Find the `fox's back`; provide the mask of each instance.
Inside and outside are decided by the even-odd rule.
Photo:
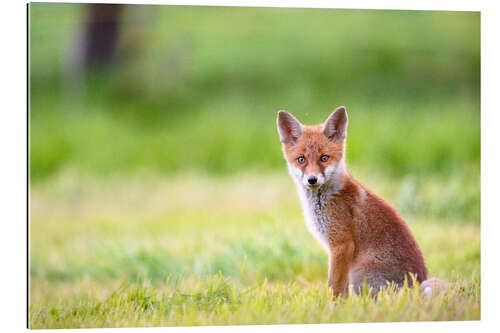
[[[355,180],[351,178],[341,192],[333,198],[326,207],[327,213],[331,218],[331,231],[333,239],[348,227],[352,233],[356,247],[353,264],[369,262],[373,265],[379,265],[396,273],[403,272],[410,272],[416,275],[418,282],[427,279],[427,272],[422,254],[406,223],[400,216],[393,207]],[[347,207],[341,211],[345,214],[338,214],[341,206]]]

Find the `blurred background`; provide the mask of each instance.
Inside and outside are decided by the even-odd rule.
[[[221,175],[248,169],[263,171],[284,169],[275,124],[277,109],[288,109],[306,124],[322,122],[337,105],[346,105],[350,118],[348,161],[351,166],[375,168],[396,177],[412,173],[429,173],[447,175],[454,171],[478,166],[480,151],[479,131],[480,65],[479,12],[453,12],[215,7],[179,6],[50,4],[36,3],[30,6],[31,40],[31,180],[35,182],[50,177],[67,168],[90,174],[133,173],[143,170],[169,174],[190,169]]]
[[[479,318],[480,218],[480,12],[260,8],[151,5],[100,5],[33,3],[29,5],[30,39],[30,240],[31,326],[41,328],[151,325],[151,321],[116,304],[137,304],[161,324],[279,323],[359,320],[450,320]],[[449,301],[445,307],[420,308],[396,313],[397,305],[387,307],[387,315],[355,306],[354,317],[323,307],[307,316],[303,312],[317,302],[317,296],[290,299],[287,305],[297,302],[296,317],[275,303],[250,309],[245,297],[254,297],[260,289],[245,290],[268,281],[277,293],[271,300],[291,295],[289,282],[306,294],[314,285],[325,290],[323,299],[326,303],[326,254],[306,230],[294,186],[286,171],[276,127],[277,110],[286,108],[306,124],[321,123],[338,105],[345,105],[349,115],[346,162],[353,175],[396,207],[407,221],[421,247],[431,275],[457,284],[456,310]],[[149,307],[143,289],[118,289],[122,281],[133,284],[140,280],[156,285],[152,294],[166,290],[159,307]],[[228,304],[242,310],[239,315],[212,314]],[[127,295],[123,303],[113,303],[111,295]],[[179,289],[182,297],[170,297]],[[213,282],[192,282],[207,278]]]

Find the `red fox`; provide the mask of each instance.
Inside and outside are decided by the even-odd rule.
[[[350,284],[354,292],[359,294],[365,284],[376,295],[380,289],[391,283],[401,287],[406,279],[411,286],[412,281],[410,273],[415,277],[426,294],[445,289],[445,283],[437,279],[427,279],[427,271],[422,254],[406,223],[389,204],[377,196],[352,177],[345,165],[345,142],[347,133],[348,119],[345,107],[341,106],[334,110],[323,124],[312,126],[304,126],[288,111],[278,111],[277,125],[284,156],[291,176],[296,184],[303,210],[304,217],[308,228],[327,252],[329,257],[328,274],[328,285],[334,296],[347,296]]]

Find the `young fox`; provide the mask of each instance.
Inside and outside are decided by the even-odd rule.
[[[316,126],[304,126],[291,114],[285,111],[279,111],[277,121],[279,135],[289,172],[296,183],[307,226],[327,252],[329,257],[328,284],[334,296],[347,296],[349,284],[357,294],[362,290],[364,283],[376,293],[391,282],[400,287],[407,280],[410,285],[412,281],[409,272],[414,275],[426,294],[431,294],[434,290],[445,289],[444,283],[437,279],[427,279],[427,271],[422,254],[406,223],[389,204],[374,194],[351,176],[346,168],[344,156],[348,121],[345,107],[341,106],[335,109],[324,123]]]

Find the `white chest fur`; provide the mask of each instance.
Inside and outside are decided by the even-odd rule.
[[[304,176],[301,170],[288,163],[289,172],[296,185],[303,210],[303,213],[307,227],[328,253],[330,249],[330,244],[328,234],[330,220],[325,212],[325,207],[334,195],[339,192],[343,185],[342,176],[345,168],[343,159],[339,163],[330,166],[325,169],[326,180],[320,189],[312,190],[305,185],[303,179]]]
[[[301,187],[298,187],[299,197],[302,205],[303,213],[307,227],[327,252],[329,252],[330,246],[328,238],[328,219],[324,211],[325,206],[331,196],[328,192],[319,190],[314,191]]]

